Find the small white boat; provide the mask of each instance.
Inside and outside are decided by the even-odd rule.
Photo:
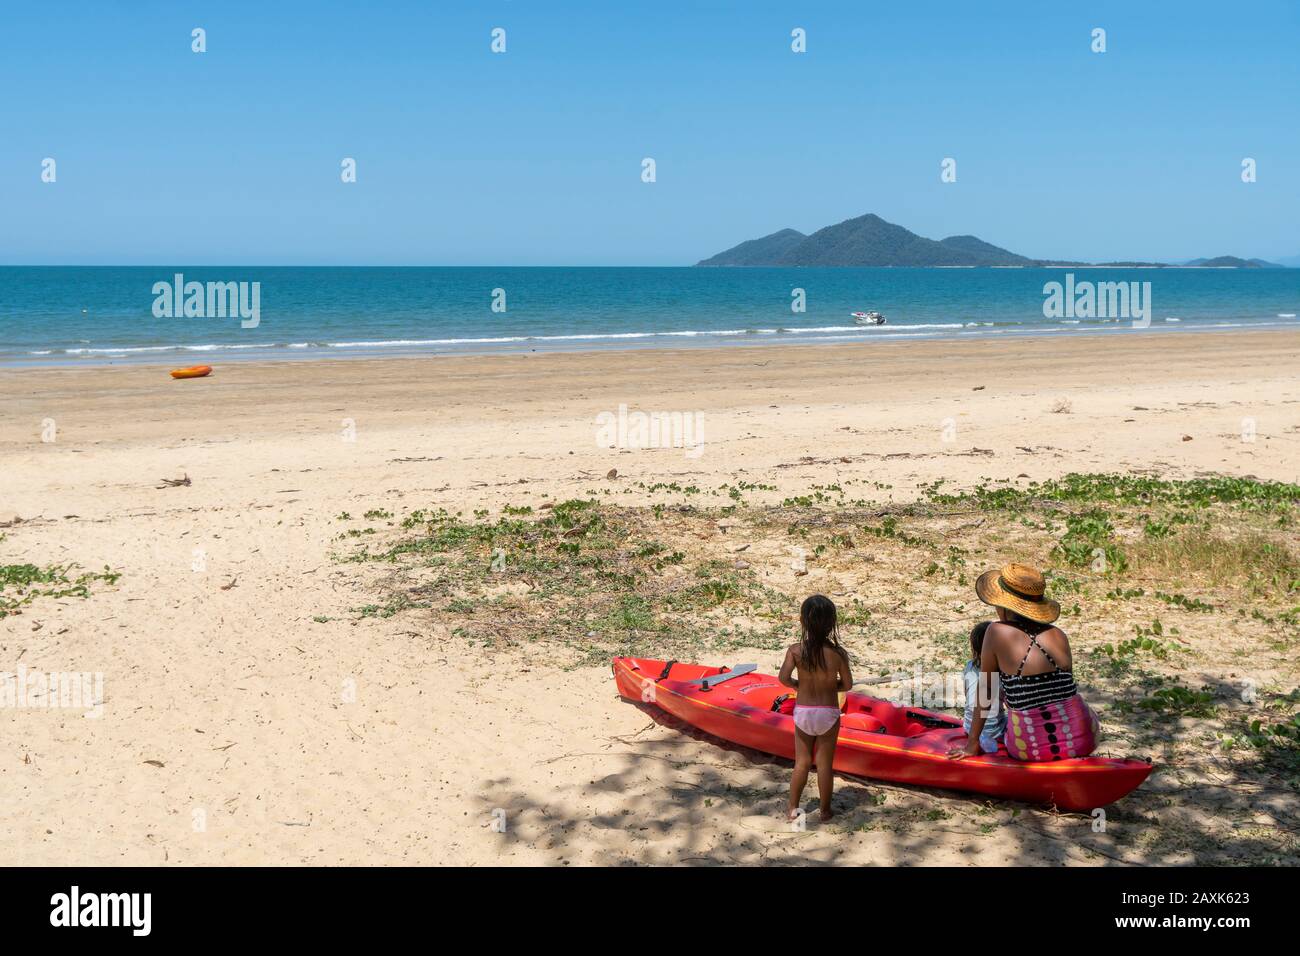
[[[886,324],[886,317],[881,313],[872,311],[870,312],[854,312],[850,314],[857,324],[877,326]]]

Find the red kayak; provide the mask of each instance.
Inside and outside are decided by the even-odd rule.
[[[850,691],[843,708],[834,766],[837,771],[857,776],[916,785],[973,792],[1083,812],[1108,805],[1139,787],[1153,769],[1148,760],[1093,757],[1036,763],[1017,761],[1000,749],[998,753],[955,760],[946,755],[951,748],[966,743],[961,721],[949,715],[896,704]],[[723,668],[617,656],[612,667],[621,697],[651,703],[709,734],[753,749],[789,759],[794,758],[793,696],[772,676]]]

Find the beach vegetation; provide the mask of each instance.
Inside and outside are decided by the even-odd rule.
[[[41,566],[26,563],[0,565],[0,619],[16,613],[39,598],[58,599],[71,597],[86,598],[90,596],[90,586],[95,583],[116,584],[122,574],[106,566],[99,572],[74,573],[75,564]]]
[[[1209,718],[1215,716],[1217,711],[1216,696],[1212,689],[1206,688],[1195,691],[1175,682],[1167,686],[1157,688],[1149,695],[1137,701],[1135,706],[1140,709],[1171,717]]]
[[[1300,788],[1300,710],[1296,709],[1300,702],[1300,688],[1285,694],[1277,693],[1262,695],[1258,703],[1259,710],[1249,715],[1238,717],[1226,733],[1220,736],[1222,750],[1242,750],[1258,756],[1267,768],[1282,775],[1289,782]]]
[[[1242,785],[1297,789],[1294,703],[1248,705],[1234,688],[1253,673],[1291,677],[1300,636],[1300,556],[1292,529],[1300,487],[1279,482],[1210,477],[1179,481],[1132,475],[1075,475],[1041,482],[984,481],[967,489],[936,481],[908,500],[860,500],[839,485],[755,488],[740,482],[696,495],[680,482],[652,482],[614,500],[599,491],[566,501],[499,506],[463,516],[434,506],[401,514],[369,534],[337,539],[336,553],[370,594],[353,616],[371,626],[427,630],[489,655],[514,647],[545,648],[550,659],[566,667],[606,666],[614,654],[775,667],[781,647],[797,639],[797,606],[810,592],[828,593],[838,606],[841,638],[859,674],[890,694],[894,676],[916,668],[958,673],[969,657],[969,627],[993,614],[971,591],[976,574],[1015,559],[1041,567],[1071,639],[1075,679],[1101,719],[1111,752],[1142,754],[1190,779],[1213,774],[1212,762],[1228,760]],[[1134,818],[1132,841],[1177,840]],[[1149,801],[1170,800],[1166,791],[1152,791]]]

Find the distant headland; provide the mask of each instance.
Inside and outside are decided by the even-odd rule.
[[[952,236],[939,240],[928,239],[872,214],[866,214],[806,235],[794,229],[784,229],[761,238],[751,239],[696,264],[700,266],[727,267],[783,266],[788,267],[1083,267],[1092,265],[1118,267],[1278,268],[1286,266],[1258,259],[1246,259],[1230,256],[1194,260],[1184,263],[1134,262],[1089,263],[1030,258],[1016,254],[970,235]]]

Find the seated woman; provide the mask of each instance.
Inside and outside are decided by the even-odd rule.
[[[1087,756],[1096,749],[1099,730],[1097,718],[1079,694],[1071,671],[1072,656],[1068,637],[1052,623],[1059,617],[1059,603],[1046,598],[1043,574],[1031,567],[1014,563],[979,576],[975,589],[982,602],[997,608],[998,619],[986,631],[981,652],[981,695],[990,696],[997,687],[1008,718],[1004,744],[1010,756],[1023,761],[1048,761]],[[980,737],[993,700],[981,700],[974,712],[966,747],[949,753],[956,758],[981,754]]]

